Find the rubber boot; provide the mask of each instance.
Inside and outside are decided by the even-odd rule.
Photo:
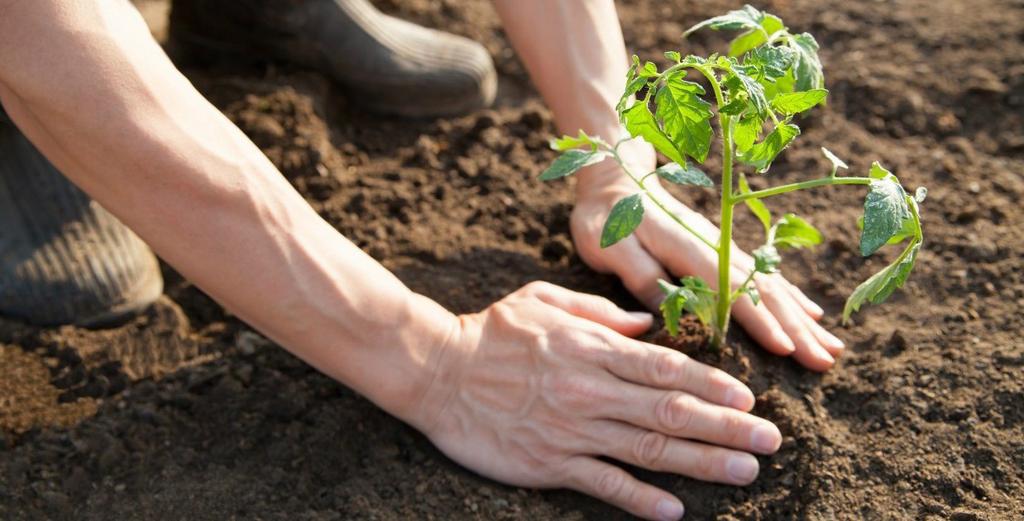
[[[495,100],[496,74],[490,56],[482,46],[466,38],[419,26],[381,13],[365,0],[174,0],[170,17],[169,36],[171,47],[190,57],[218,57],[246,61],[254,57],[271,58],[315,69],[334,79],[362,106],[374,112],[411,117],[457,115],[488,106]]]
[[[118,322],[145,308],[161,295],[163,283],[157,261],[150,249],[131,231],[59,173],[0,111],[0,316],[19,319],[37,325],[73,324],[88,327],[96,327]]]

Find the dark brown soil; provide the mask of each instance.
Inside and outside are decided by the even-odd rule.
[[[693,342],[680,346],[745,378],[759,397],[756,411],[778,424],[786,439],[779,454],[765,459],[758,482],[745,488],[704,484],[672,475],[641,473],[684,498],[690,519],[1024,519],[1024,210],[1024,5],[1019,0],[856,2],[799,0],[763,5],[821,41],[831,103],[802,122],[805,132],[760,186],[825,172],[818,146],[825,144],[862,173],[875,158],[896,171],[909,187],[929,186],[924,212],[927,241],[909,285],[883,306],[867,308],[848,328],[839,327],[836,319],[846,295],[893,254],[862,260],[855,247],[862,192],[839,188],[771,201],[776,209],[797,209],[826,233],[826,245],[786,257],[785,273],[829,309],[828,323],[850,345],[838,367],[822,377],[759,351],[738,330],[727,353],[713,357],[693,349]],[[96,331],[72,328],[36,329],[0,320],[0,519],[615,519],[625,514],[570,491],[520,491],[478,477],[452,464],[417,433],[265,340],[168,269],[166,297],[151,311],[118,328]],[[612,297],[625,306],[637,307],[613,278],[592,274],[574,254],[566,223],[572,203],[570,183],[543,184],[532,179],[549,160],[550,116],[536,98],[486,2],[466,0],[385,0],[382,7],[421,23],[472,36],[489,47],[503,76],[497,108],[460,118],[417,123],[373,117],[315,73],[279,66],[183,65],[196,84],[258,143],[319,212],[411,286],[459,312],[476,311],[528,281],[540,279]],[[686,25],[736,6],[727,2],[620,1],[627,40],[644,58],[657,59],[666,48],[702,52],[723,47],[724,35],[700,34],[684,45],[679,36]],[[687,190],[679,196],[702,211],[716,210],[709,194]],[[757,231],[752,217],[740,215],[739,230]]]

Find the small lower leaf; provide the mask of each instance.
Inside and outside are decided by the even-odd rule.
[[[795,125],[784,123],[775,127],[763,141],[755,144],[738,157],[742,162],[756,167],[759,173],[766,172],[775,158],[800,134],[800,129]]]
[[[892,238],[901,232],[904,221],[911,218],[906,195],[903,189],[890,173],[889,177],[879,178],[872,181],[864,205],[864,225],[860,242],[860,249],[863,256],[868,256],[884,245]]]
[[[920,247],[920,241],[915,241],[908,246],[897,260],[859,285],[849,297],[844,307],[842,320],[844,324],[848,322],[852,313],[858,311],[865,302],[869,302],[873,304],[879,304],[885,300],[897,289],[903,286],[914,266]]]
[[[622,199],[614,205],[604,226],[601,237],[600,246],[604,248],[611,246],[631,234],[638,227],[642,220],[644,211],[642,198],[643,194],[638,193]]]
[[[778,267],[781,262],[781,257],[774,246],[766,244],[752,251],[755,262],[755,271],[759,273],[771,274],[778,272]]]
[[[713,183],[702,170],[688,163],[682,166],[677,163],[667,163],[656,169],[655,171],[658,176],[671,182],[677,184],[689,185],[705,187],[712,187]]]
[[[607,152],[601,151],[574,149],[570,149],[565,152],[556,159],[538,178],[545,181],[562,178],[573,174],[584,167],[601,161],[610,156]]]
[[[773,245],[777,247],[783,247],[800,248],[818,245],[822,242],[822,237],[820,232],[805,220],[791,213],[787,213],[774,225],[775,231],[775,235],[773,241]]]

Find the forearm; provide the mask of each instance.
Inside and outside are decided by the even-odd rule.
[[[175,70],[127,3],[114,7],[53,2],[51,8],[32,6],[13,13],[19,24],[3,23],[0,97],[12,118],[57,167],[145,239],[161,257],[235,314],[325,373],[342,381],[407,420],[429,379],[436,349],[455,326],[455,317],[433,302],[412,293],[391,274],[339,234],[313,211],[251,142],[207,101]]]
[[[618,18],[613,0],[493,0],[507,34],[545,102],[552,111],[559,132],[574,135],[581,129],[591,135],[599,136],[611,143],[618,141],[624,133],[614,109],[622,94],[629,62]],[[622,154],[639,169],[645,172],[654,167],[655,157],[653,149],[640,139],[623,144]],[[578,188],[602,184],[623,175],[610,159],[580,173]]]

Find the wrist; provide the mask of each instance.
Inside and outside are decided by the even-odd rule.
[[[444,389],[451,378],[452,368],[458,365],[455,361],[463,356],[459,348],[462,329],[460,318],[429,298],[409,291],[392,331],[381,331],[377,338],[381,340],[394,339],[395,343],[388,347],[378,340],[376,349],[388,349],[390,353],[374,358],[374,367],[366,367],[364,374],[370,380],[362,393],[383,409],[421,431],[427,431],[445,402]]]

